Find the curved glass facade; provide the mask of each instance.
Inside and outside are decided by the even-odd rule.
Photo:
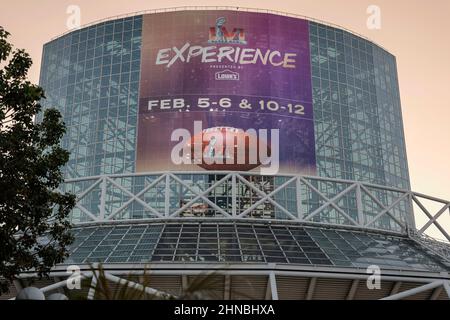
[[[62,112],[67,128],[62,144],[70,153],[70,159],[65,168],[65,178],[71,178],[115,173],[134,172],[138,94],[140,70],[142,15],[102,23],[75,31],[48,43],[44,47],[40,80],[40,84],[45,90],[47,99],[42,102],[44,107],[56,107]]]
[[[383,185],[393,186],[405,189],[410,188],[403,129],[396,65],[395,57],[371,42],[342,30],[310,22],[310,39],[314,109],[317,168],[321,176],[363,181]]]
[[[395,57],[371,42],[345,31],[308,21],[310,43],[316,160],[317,174],[324,177],[347,179],[409,189],[409,181],[399,95]],[[106,174],[135,172],[139,86],[141,59],[142,23],[143,15],[131,17],[104,22],[74,31],[44,45],[40,83],[46,92],[47,99],[42,102],[44,107],[57,107],[62,112],[67,129],[62,145],[72,153],[65,169],[66,179]]]

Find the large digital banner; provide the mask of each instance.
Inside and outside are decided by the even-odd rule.
[[[268,14],[227,11],[186,11],[145,15],[143,21],[136,171],[141,172],[173,170],[178,171],[233,170],[239,171],[260,170],[272,166],[270,173],[290,173],[315,174],[315,147],[313,117],[308,21],[299,19]],[[241,145],[236,141],[245,141],[245,155],[236,151]],[[254,150],[257,155],[256,161],[249,152]],[[245,159],[245,163],[236,162],[236,156],[240,159]],[[223,163],[211,161],[222,158]]]

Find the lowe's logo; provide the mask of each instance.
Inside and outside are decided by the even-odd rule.
[[[230,32],[225,28],[226,18],[221,17],[216,20],[216,27],[211,27],[209,33],[209,38],[208,43],[215,44],[247,44],[247,41],[245,39],[244,28],[234,28],[232,32]]]
[[[226,69],[226,70],[218,72],[215,73],[215,80],[235,80],[235,81],[239,80],[239,73]]]

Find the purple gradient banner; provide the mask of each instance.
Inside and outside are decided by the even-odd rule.
[[[207,170],[195,164],[174,164],[171,160],[171,151],[178,142],[171,140],[172,131],[180,127],[194,133],[194,121],[202,121],[203,129],[218,127],[228,127],[240,129],[279,129],[279,173],[292,173],[314,174],[316,170],[308,22],[304,20],[268,14],[227,11],[186,11],[144,15],[143,24],[136,170],[140,172],[172,170]]]

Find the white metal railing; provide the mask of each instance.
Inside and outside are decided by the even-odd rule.
[[[292,289],[276,285],[281,277],[302,277],[310,279],[305,288],[308,292],[306,299],[312,299],[318,279],[325,279],[325,286],[334,280],[353,280],[350,289],[347,285],[348,294],[346,295],[348,300],[352,300],[358,296],[358,285],[361,281],[368,282],[369,275],[356,272],[330,272],[330,270],[306,271],[286,271],[273,264],[268,266],[264,266],[264,270],[227,268],[219,265],[214,268],[210,265],[197,266],[193,271],[186,268],[179,270],[153,270],[149,273],[146,268],[152,265],[144,266],[144,270],[122,270],[118,269],[104,270],[99,274],[99,265],[92,265],[90,271],[83,271],[77,276],[72,276],[66,280],[67,273],[55,271],[51,273],[55,278],[55,283],[38,289],[46,295],[59,289],[67,287],[68,282],[90,280],[86,297],[89,300],[95,299],[98,288],[98,281],[100,277],[117,285],[116,290],[127,286],[134,289],[142,291],[153,297],[161,299],[180,299],[175,295],[160,289],[170,289],[166,287],[156,289],[147,286],[148,280],[161,275],[181,278],[179,288],[181,293],[186,291],[182,284],[188,276],[194,277],[207,275],[214,276],[223,276],[228,285],[223,286],[223,295],[230,298],[230,290],[234,290],[230,278],[234,276],[266,276],[267,280],[266,300],[278,300],[279,291]],[[378,299],[385,300],[398,300],[413,296],[423,292],[438,289],[429,296],[430,301],[437,299],[442,291],[450,298],[450,282],[447,275],[441,273],[441,278],[431,277],[396,275],[382,274],[382,285],[394,288],[399,284],[414,283],[413,287],[400,292],[394,289],[386,291],[386,295]],[[37,274],[23,274],[22,279],[37,277]],[[367,291],[363,290],[365,299],[367,299]],[[209,273],[204,272],[209,269]]]
[[[381,230],[405,234],[414,229],[415,235],[425,235],[430,226],[434,225],[440,231],[442,236],[450,242],[450,236],[438,220],[445,213],[449,214],[450,202],[407,190],[354,181],[313,176],[291,175],[267,176],[246,172],[207,171],[209,172],[162,172],[106,175],[69,179],[62,184],[60,190],[74,193],[77,197],[77,203],[71,215],[71,221],[75,224],[138,220],[206,219],[290,221],[294,222],[346,226],[357,228]],[[415,214],[424,213],[429,220],[420,230],[415,229],[413,207],[415,203]],[[423,203],[422,199],[442,204],[442,208],[433,216]]]
[[[226,10],[259,13],[274,14],[289,17],[303,19],[343,30],[370,42],[386,51],[386,49],[372,40],[363,35],[336,24],[324,21],[319,19],[297,14],[274,10],[266,9],[254,8],[235,6],[177,6],[179,7],[174,7],[155,9],[143,10],[135,12],[112,16],[94,21],[83,25],[78,28],[79,29],[85,28],[100,23],[123,18],[132,17],[138,15],[162,13],[170,12],[185,11],[208,10]],[[52,38],[51,41],[56,40],[56,39],[76,30],[75,28],[67,31]]]

